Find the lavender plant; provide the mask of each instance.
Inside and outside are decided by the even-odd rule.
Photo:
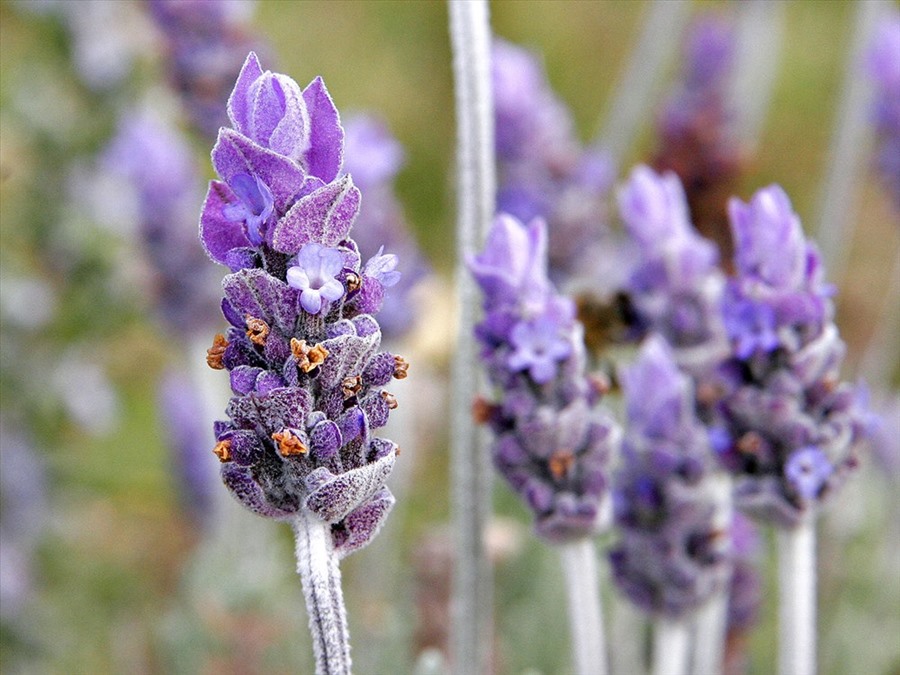
[[[585,272],[598,262],[600,237],[606,230],[606,199],[614,177],[614,169],[604,153],[581,145],[576,136],[570,112],[552,90],[537,56],[523,48],[495,37],[492,50],[492,81],[495,99],[496,151],[499,184],[497,198],[498,211],[509,213],[526,223],[538,215],[548,222],[550,277],[557,283],[572,281],[572,276]]]
[[[628,256],[633,262],[624,289],[628,302],[632,337],[639,338],[651,332],[661,335],[673,349],[676,361],[697,377],[706,375],[728,354],[728,345],[721,316],[721,303],[725,280],[717,265],[719,253],[711,242],[698,235],[692,226],[685,193],[677,176],[670,171],[660,175],[645,166],[637,166],[618,194],[619,210],[632,245],[640,253]]]
[[[263,71],[255,54],[248,55],[227,105],[232,128],[222,128],[211,156],[220,179],[211,182],[201,217],[201,240],[211,259],[231,268],[224,280],[223,314],[232,327],[216,337],[206,360],[212,368],[228,370],[234,396],[228,405],[228,420],[215,423],[216,453],[222,463],[222,480],[242,504],[259,515],[292,523],[296,535],[298,567],[307,601],[318,672],[345,673],[350,671],[350,654],[337,560],[369,543],[390,510],[394,499],[385,484],[399,450],[393,442],[372,435],[385,424],[397,400],[383,388],[392,379],[406,377],[407,364],[402,357],[379,350],[381,331],[373,315],[380,307],[384,291],[398,276],[396,256],[378,254],[363,264],[350,230],[360,204],[360,194],[349,175],[340,177],[344,134],[337,111],[320,77],[302,89],[288,76]]]
[[[684,50],[681,78],[678,86],[664,106],[658,120],[659,143],[653,163],[658,172],[674,171],[679,177],[685,190],[693,222],[701,234],[716,242],[725,260],[729,260],[733,249],[725,212],[725,204],[728,196],[733,193],[740,170],[740,150],[735,128],[735,113],[730,107],[728,92],[734,64],[735,38],[733,25],[723,16],[707,15],[698,19],[691,28]]]
[[[736,276],[728,282],[723,307],[726,328],[733,347],[733,356],[722,365],[719,385],[723,396],[716,407],[722,423],[714,432],[714,446],[724,466],[735,476],[735,504],[747,512],[783,528],[779,535],[782,643],[779,652],[781,674],[815,672],[815,552],[814,521],[819,509],[857,465],[856,444],[863,436],[869,423],[851,385],[839,382],[839,370],[845,349],[833,320],[832,288],[825,283],[817,249],[805,240],[799,219],[783,189],[775,185],[759,190],[747,205],[734,198],[728,205],[736,248]]]
[[[894,8],[882,21],[869,49],[868,58],[868,71],[876,91],[872,114],[879,145],[876,162],[883,182],[892,196],[895,207],[900,211],[900,12]]]
[[[724,589],[730,573],[728,523],[723,521],[711,480],[714,468],[706,429],[696,416],[693,385],[689,377],[678,370],[673,353],[663,338],[655,334],[646,341],[636,362],[622,374],[628,424],[623,443],[623,464],[615,479],[613,497],[615,520],[621,532],[620,542],[609,552],[614,582],[636,606],[663,621],[657,627],[658,645],[668,635],[680,635],[677,647],[670,644],[657,652],[656,672],[682,672],[686,666],[687,619]]]
[[[590,538],[600,530],[601,506],[609,488],[605,470],[618,433],[614,423],[599,405],[604,384],[586,374],[586,359],[581,326],[576,320],[574,303],[556,292],[547,276],[547,228],[539,219],[525,227],[510,215],[502,214],[495,219],[483,251],[469,260],[469,267],[483,294],[485,317],[475,330],[486,370],[495,393],[491,402],[481,401],[476,413],[493,431],[492,454],[496,468],[532,510],[536,534],[555,545],[581,544],[574,554],[564,557],[567,580],[580,579],[581,589],[571,589],[570,608],[588,607],[598,599]],[[588,619],[573,613],[577,669],[582,673],[606,670],[599,626],[586,625],[600,620],[599,606],[587,612]],[[579,630],[588,629],[587,644],[579,638]],[[575,556],[583,562],[579,568],[570,562]]]

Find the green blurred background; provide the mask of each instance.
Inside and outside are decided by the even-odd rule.
[[[54,16],[27,12],[16,2],[1,0],[0,9],[0,233],[5,271],[45,275],[62,283],[58,315],[32,349],[48,371],[73,335],[102,363],[120,397],[119,416],[108,430],[90,435],[60,417],[58,404],[41,398],[42,375],[27,383],[8,377],[0,387],[4,410],[29,400],[25,422],[46,463],[48,481],[47,526],[32,561],[33,599],[14,628],[2,628],[0,670],[12,673],[263,673],[312,672],[305,617],[287,529],[259,519],[254,526],[266,530],[272,575],[234,593],[216,586],[229,584],[228,556],[202,549],[203,536],[181,508],[155,403],[155,383],[172,356],[166,336],[148,316],[148,301],[133,278],[115,271],[136,252],[134,242],[72,216],[64,220],[88,261],[62,278],[40,250],[66,213],[64,165],[89,159],[114,130],[114,108],[163,79],[150,23],[99,28],[136,30],[131,39],[146,45],[129,80],[116,94],[99,94],[81,84],[71,62],[69,34]],[[442,277],[431,290],[431,322],[420,326],[410,350],[426,362],[413,365],[410,378],[426,377],[434,435],[414,453],[408,491],[395,510],[387,543],[353,555],[344,565],[355,660],[361,673],[413,673],[423,592],[435,591],[447,555],[444,537],[449,511],[444,378],[449,360],[448,289],[453,262],[453,104],[446,8],[443,2],[342,1],[297,2],[260,1],[250,20],[253,32],[269,44],[277,69],[304,83],[321,73],[342,113],[368,109],[381,115],[406,149],[408,162],[398,180],[398,193],[422,246]],[[823,674],[900,673],[900,572],[898,484],[868,463],[822,519],[820,551],[820,655]],[[789,2],[785,38],[774,94],[755,158],[743,178],[742,198],[771,181],[783,184],[805,224],[814,223],[854,20],[853,2]],[[495,33],[542,52],[552,85],[571,108],[583,140],[595,135],[648,7],[642,2],[517,1],[491,2]],[[504,518],[496,529],[496,646],[499,672],[507,673],[569,673],[562,586],[554,553],[528,535],[527,515],[498,483],[497,511]],[[839,282],[838,322],[850,349],[845,371],[850,377],[883,309],[885,284],[900,241],[897,216],[875,180],[862,183],[847,274]],[[774,667],[776,596],[771,566],[764,566],[766,581],[760,625],[749,640],[749,673],[770,673]],[[645,160],[654,146],[653,111],[648,111],[629,160]],[[206,143],[195,141],[196,155],[209,176]],[[724,3],[696,3],[696,11],[725,7]],[[388,596],[373,581],[390,578]],[[639,630],[633,640],[643,648],[646,636]]]

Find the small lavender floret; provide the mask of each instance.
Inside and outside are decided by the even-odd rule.
[[[884,183],[892,196],[896,208],[900,211],[900,11],[893,8],[879,26],[871,45],[866,63],[869,76],[875,86],[875,97],[872,107],[872,121],[880,146],[877,151],[876,162]]]
[[[716,506],[709,480],[712,469],[706,431],[695,415],[693,387],[689,378],[678,370],[671,349],[660,336],[652,336],[641,349],[638,360],[623,373],[628,425],[623,442],[623,465],[614,480],[613,499],[615,520],[621,531],[621,538],[610,554],[614,581],[630,600],[645,611],[672,618],[681,618],[699,607],[726,585],[728,577],[729,542],[716,513]]]
[[[721,301],[725,280],[717,265],[718,255],[714,245],[698,235],[692,227],[685,196],[678,178],[673,172],[658,174],[645,166],[637,166],[618,194],[619,210],[630,238],[641,254],[636,257],[626,285],[627,296],[633,313],[632,327],[637,337],[653,331],[662,335],[673,348],[681,366],[690,369],[696,375],[715,364],[728,353],[721,315]]]
[[[752,515],[769,520],[782,527],[793,528],[812,516],[857,465],[856,444],[868,433],[870,418],[854,386],[840,382],[839,371],[845,349],[833,320],[832,287],[825,283],[817,249],[805,239],[799,220],[782,188],[773,185],[758,191],[747,205],[735,199],[728,205],[736,244],[736,276],[729,280],[724,300],[725,322],[734,353],[719,369],[717,387],[723,394],[713,413],[720,426],[714,433],[716,451],[723,465],[736,476],[735,495],[736,504]]]
[[[612,422],[599,406],[600,387],[585,374],[586,358],[581,327],[575,319],[574,304],[556,293],[547,277],[546,226],[540,220],[524,226],[510,215],[500,214],[493,223],[484,251],[467,262],[484,295],[485,319],[475,328],[488,376],[496,392],[493,403],[481,402],[480,419],[489,423],[494,434],[493,457],[498,470],[534,512],[536,533],[552,542],[563,542],[589,536],[597,532],[601,501],[607,493],[606,465],[617,434]]]
[[[222,129],[211,157],[221,180],[211,182],[201,218],[201,239],[211,259],[232,268],[224,283],[223,315],[232,326],[215,340],[207,355],[210,367],[229,370],[233,395],[227,408],[229,420],[216,423],[216,454],[222,463],[222,479],[240,503],[261,516],[289,520],[304,511],[331,525],[332,541],[340,557],[366,544],[376,533],[394,502],[385,484],[398,450],[393,442],[374,436],[374,430],[384,425],[397,400],[382,387],[393,377],[405,377],[407,364],[401,357],[379,350],[382,331],[372,315],[378,311],[384,287],[397,282],[397,257],[379,254],[364,267],[350,230],[359,208],[360,194],[349,175],[340,176],[343,134],[335,108],[320,78],[288,102],[277,93],[301,92],[291,78],[264,72],[251,52],[233,91],[228,110],[237,129]]]

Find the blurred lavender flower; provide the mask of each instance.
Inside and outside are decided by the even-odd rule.
[[[789,528],[797,526],[831,494],[857,464],[855,445],[865,434],[870,422],[853,387],[839,381],[839,370],[845,349],[833,320],[832,287],[825,284],[817,249],[805,240],[800,222],[783,190],[774,184],[757,192],[748,205],[734,199],[728,204],[735,243],[737,276],[729,281],[724,301],[725,324],[733,347],[733,357],[722,366],[719,384],[725,396],[718,405],[722,426],[714,431],[714,442],[723,465],[737,477],[735,496],[738,505],[750,513]]]
[[[193,125],[206,136],[214,137],[220,127],[227,123],[224,106],[235,77],[247,52],[252,48],[258,48],[257,41],[247,32],[245,24],[255,3],[245,0],[147,0],[151,14],[166,42],[169,77],[175,90],[182,98]]]
[[[721,304],[725,280],[717,265],[718,255],[714,245],[697,234],[692,227],[684,192],[677,176],[671,172],[660,175],[645,166],[637,166],[618,195],[619,210],[634,247],[642,253],[635,257],[626,285],[632,328],[638,337],[651,331],[662,335],[672,347],[680,366],[698,377],[715,366],[729,353],[721,315]]]
[[[734,112],[728,108],[727,93],[733,68],[735,45],[734,26],[721,16],[709,14],[698,19],[690,31],[684,50],[681,82],[664,107],[658,121],[659,147],[652,163],[658,171],[675,171],[683,184],[693,221],[699,231],[718,245],[724,259],[729,261],[733,250],[725,210],[726,199],[734,191],[740,168],[740,149],[734,126]]]
[[[556,293],[547,277],[546,225],[536,220],[526,227],[511,216],[503,214],[496,217],[483,252],[468,261],[469,267],[484,295],[485,319],[475,328],[489,378],[498,396],[494,404],[483,403],[476,412],[494,431],[493,455],[496,467],[533,510],[537,534],[553,542],[559,543],[589,536],[597,532],[600,504],[607,491],[606,467],[616,434],[612,421],[598,406],[602,387],[585,374],[586,358],[580,325],[575,319],[574,303]]]
[[[216,453],[222,462],[222,478],[239,502],[260,515],[284,520],[305,512],[329,524],[334,547],[342,556],[364,545],[375,534],[394,501],[384,483],[393,465],[397,449],[392,442],[372,436],[372,431],[384,425],[396,400],[382,388],[394,377],[405,378],[406,364],[401,357],[378,350],[382,333],[372,315],[379,310],[384,264],[363,268],[358,248],[348,234],[359,207],[360,194],[349,175],[340,178],[343,133],[335,107],[319,77],[303,91],[287,76],[263,72],[255,55],[250,53],[228,103],[234,128],[247,130],[258,142],[233,129],[222,128],[211,158],[222,181],[212,180],[201,219],[201,238],[210,257],[234,271],[224,279],[223,313],[231,325],[226,335],[218,335],[207,359],[211,367],[229,370],[234,395],[228,407],[229,421],[216,423]],[[248,210],[239,221],[232,206],[245,200],[245,185],[256,185],[272,199],[267,217],[256,219]],[[300,94],[282,107],[280,97],[267,98],[258,92],[267,85]]]
[[[0,503],[2,507],[0,511],[0,620],[5,625],[15,623],[28,603],[33,589],[33,558],[39,539],[47,521],[47,501],[44,467],[39,457],[25,437],[11,430],[5,421],[0,426]]]
[[[724,660],[724,674],[729,675],[736,675],[747,672],[746,643],[750,633],[757,623],[762,599],[762,580],[757,569],[761,552],[761,544],[759,534],[753,523],[739,512],[734,512],[731,530],[731,538],[733,547],[732,566],[728,600],[727,633]]]
[[[900,12],[895,7],[883,20],[873,40],[868,56],[867,67],[876,91],[873,107],[873,122],[880,145],[877,157],[877,166],[882,175],[882,179],[893,198],[895,207],[900,211]]]
[[[568,281],[575,275],[589,271],[598,264],[598,245],[606,231],[606,199],[614,177],[611,162],[602,152],[582,147],[575,135],[574,126],[568,110],[552,91],[537,56],[525,49],[495,37],[492,53],[492,76],[495,110],[496,144],[499,186],[497,198],[497,211],[509,213],[525,223],[538,216],[545,218],[549,227],[549,266],[551,278],[558,283]]]
[[[196,201],[201,193],[199,175],[187,143],[175,130],[156,118],[147,111],[123,115],[118,132],[104,153],[103,161],[109,171],[125,176],[137,196],[140,239],[144,250],[152,265],[157,308],[164,323],[183,337],[206,330],[210,323],[210,310],[217,302],[218,289],[211,269],[205,263],[202,248],[197,244],[195,228],[184,226],[195,218]]]
[[[614,581],[633,603],[645,611],[672,619],[683,618],[701,606],[725,586],[730,570],[729,538],[718,517],[709,479],[712,469],[706,430],[695,415],[693,386],[689,378],[677,369],[672,351],[661,337],[652,335],[642,348],[638,360],[622,374],[628,423],[623,445],[623,465],[615,478],[613,496],[615,520],[622,533],[619,543],[610,552]]]
[[[345,137],[344,171],[353,176],[354,183],[366,195],[354,226],[360,254],[365,258],[378,256],[381,249],[386,248],[403,260],[404,274],[385,296],[379,319],[383,335],[387,338],[398,337],[412,326],[414,318],[410,297],[410,293],[416,284],[430,272],[430,267],[423,256],[405,222],[401,207],[394,193],[393,182],[404,161],[403,149],[381,121],[369,115],[357,115],[344,123]]]

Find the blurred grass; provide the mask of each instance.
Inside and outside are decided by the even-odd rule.
[[[155,379],[167,358],[165,341],[133,308],[128,318],[103,324],[96,341],[122,394],[122,417],[113,434],[95,439],[58,425],[39,434],[46,447],[57,500],[51,538],[43,545],[37,566],[41,598],[31,619],[41,636],[37,644],[23,645],[15,635],[2,635],[3,671],[19,672],[8,654],[39,653],[40,673],[115,673],[174,672],[159,622],[180,597],[179,579],[197,537],[180,512],[154,407]],[[365,109],[379,112],[406,148],[408,163],[398,182],[399,193],[426,252],[445,275],[452,269],[454,120],[446,9],[442,2],[385,2],[260,2],[253,24],[272,45],[279,69],[304,83],[321,73],[342,112]],[[852,24],[853,3],[806,1],[788,5],[786,36],[776,90],[755,161],[745,179],[741,196],[775,180],[785,186],[808,229],[814,226],[818,198]],[[896,604],[900,591],[881,534],[897,520],[877,475],[867,470],[856,479],[863,487],[838,498],[835,510],[862,509],[862,523],[842,538],[822,541],[822,672],[835,674],[900,673],[900,645],[890,654],[900,621]],[[492,3],[493,22],[498,35],[542,51],[553,87],[569,105],[584,140],[596,131],[647,6],[638,2],[574,2],[505,0]],[[567,630],[555,552],[529,537],[497,570],[498,652],[505,672],[565,673]],[[880,288],[899,240],[894,216],[877,186],[869,180],[863,190],[849,276],[840,281],[839,321],[851,347],[851,367],[881,308]],[[47,146],[24,144],[9,114],[0,115],[0,231],[4,264],[26,271],[35,261],[23,245],[25,228],[38,226],[19,217],[34,207],[35,167],[46,160]],[[7,1],[0,2],[0,108],[9,112],[17,84],[65,61],[64,34],[51,20],[24,17]],[[412,612],[409,561],[419,541],[447,516],[447,456],[441,437],[418,462],[411,491],[394,513],[400,532],[403,585],[402,611]],[[102,115],[91,115],[94,99],[68,75],[68,91],[44,92],[49,105],[59,105],[80,126],[63,139],[73,155],[94,148],[107,130]],[[752,673],[773,672],[775,588],[770,566],[762,622],[752,639]],[[64,317],[55,328],[61,340],[73,331],[65,316],[81,317],[97,291],[89,283],[67,290]],[[370,559],[365,551],[346,561],[347,587],[364,585]],[[398,672],[408,672],[413,658],[402,643],[377,646]],[[503,486],[497,486],[497,511],[527,524],[525,511]],[[386,637],[408,636],[413,615],[389,615]],[[654,143],[649,115],[631,159],[643,158]],[[302,607],[285,634],[306,630]],[[362,606],[351,618],[353,630],[369,621]],[[267,672],[290,671],[276,654]],[[836,530],[830,513],[823,524],[826,533]],[[223,646],[218,637],[210,640],[209,654]],[[199,662],[195,672],[208,672],[215,664]],[[865,502],[848,506],[850,496]]]

